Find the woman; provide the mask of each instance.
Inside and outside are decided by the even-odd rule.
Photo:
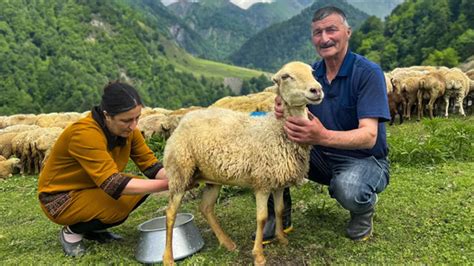
[[[86,252],[82,239],[96,240],[101,243],[121,239],[118,235],[106,231],[106,229],[123,223],[131,212],[143,202],[149,193],[168,190],[168,181],[164,169],[145,142],[137,126],[143,104],[137,91],[130,85],[118,82],[110,82],[104,89],[101,104],[93,108],[88,116],[74,123],[63,131],[52,149],[49,157],[39,176],[38,194],[41,207],[50,220],[64,226],[60,231],[59,238],[64,251],[68,256],[77,256]],[[148,179],[143,179],[123,172],[130,158]]]

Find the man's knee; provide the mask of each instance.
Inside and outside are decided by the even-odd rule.
[[[356,213],[360,213],[366,211],[372,207],[372,199],[375,195],[371,190],[366,184],[349,182],[340,179],[334,178],[331,182],[329,190],[332,197],[336,199],[341,205],[341,206],[350,211]]]

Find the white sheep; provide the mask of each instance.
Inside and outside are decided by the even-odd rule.
[[[239,96],[228,96],[220,99],[211,105],[210,107],[217,107],[222,108],[249,113],[258,111],[263,112],[268,112],[273,110],[274,103],[275,93],[266,91],[245,95]]]
[[[463,101],[469,92],[470,84],[470,80],[468,76],[458,68],[452,68],[445,72],[446,91],[444,96],[445,104],[445,117],[448,117],[449,101],[450,97],[454,96],[456,103],[459,107],[459,113],[463,116],[465,116],[463,105]]]
[[[20,159],[16,158],[13,157],[7,160],[2,156],[0,156],[0,178],[5,179],[3,178],[11,177],[14,170],[14,169],[19,167],[20,165]]]
[[[411,110],[413,105],[416,101],[419,88],[419,82],[420,76],[411,76],[401,80],[401,81],[397,83],[397,82],[394,83],[395,88],[400,91],[403,98],[403,100],[405,104],[403,104],[405,117],[409,120],[411,119]],[[395,84],[399,84],[399,86],[395,85]]]
[[[446,87],[445,78],[441,72],[437,71],[433,71],[423,76],[419,80],[419,89],[417,94],[418,104],[418,120],[421,120],[423,113],[423,99],[430,99],[427,105],[429,110],[429,115],[432,120],[433,118],[433,110],[434,104],[437,99],[445,94]]]
[[[0,128],[5,128],[14,125],[20,125],[18,124],[26,125],[30,125],[35,124],[36,120],[37,120],[37,116],[33,114],[17,114],[3,118],[0,122]]]
[[[159,135],[167,139],[177,127],[181,119],[186,113],[203,108],[199,106],[191,106],[191,107],[174,110],[164,113],[156,113],[148,115],[141,119],[138,123],[138,127],[145,138],[149,138],[154,135]]]
[[[62,131],[64,129],[57,127],[52,127],[48,128],[41,128],[20,132],[11,140],[12,146],[12,151],[15,156],[21,159],[20,173],[22,174],[26,173],[30,174],[34,174],[38,173],[41,167],[41,163],[47,151],[54,143],[56,139]]]
[[[217,221],[213,209],[221,187],[225,184],[252,188],[255,192],[257,213],[257,228],[253,252],[255,265],[265,264],[262,242],[264,225],[267,218],[267,201],[271,192],[274,196],[276,217],[276,236],[280,243],[284,244],[288,242],[283,231],[282,221],[283,201],[282,197],[284,188],[301,182],[307,175],[309,167],[309,158],[310,146],[298,144],[289,140],[283,129],[284,119],[277,119],[273,113],[258,117],[252,117],[245,113],[219,108],[210,108],[192,112],[184,116],[179,125],[167,142],[164,154],[164,164],[169,180],[169,203],[166,213],[167,220],[166,247],[163,257],[164,265],[173,264],[172,233],[176,214],[186,189],[198,180],[206,183],[206,188],[203,194],[200,209],[221,244],[229,250],[234,250],[237,246],[222,229]],[[291,116],[307,117],[306,104],[320,104],[323,97],[321,85],[313,78],[311,66],[300,62],[290,62],[273,76],[277,93],[282,99],[285,112],[284,117]]]
[[[147,139],[151,137],[155,134],[161,134],[161,124],[166,120],[167,116],[164,114],[152,114],[144,117],[140,119],[138,123],[138,127],[140,130],[143,136]]]

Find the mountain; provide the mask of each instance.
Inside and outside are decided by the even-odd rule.
[[[222,60],[232,52],[236,50],[248,39],[256,33],[258,29],[254,23],[248,17],[245,10],[235,5],[228,0],[209,0],[197,2],[193,2],[185,0],[181,0],[176,3],[169,5],[168,9],[183,20],[186,24],[206,40],[210,52],[200,54],[198,55],[205,58]]]
[[[263,25],[263,27],[269,26],[271,24],[275,22],[280,22],[284,20],[288,19],[300,13],[304,9],[308,7],[312,4],[314,0],[276,0],[270,3],[257,3],[248,8],[248,12],[254,16],[258,16],[259,15],[264,16],[273,15],[277,20],[272,21],[272,23]]]
[[[390,14],[393,9],[405,1],[403,0],[346,0],[349,4],[353,6],[362,11],[366,12],[367,14],[375,16],[383,20],[387,16]]]
[[[0,115],[8,115],[18,113],[36,113],[74,111],[84,112],[100,102],[101,89],[108,81],[119,79],[132,83],[139,91],[146,105],[175,109],[192,105],[205,106],[224,96],[232,94],[229,88],[223,86],[223,78],[231,72],[234,77],[256,77],[262,73],[194,58],[178,47],[169,37],[167,29],[156,26],[166,22],[133,9],[126,0],[106,1],[98,1],[77,0],[75,1],[0,1],[0,92]]]
[[[150,20],[150,24],[153,25],[156,30],[159,31],[169,39],[173,39],[177,44],[188,52],[194,55],[199,55],[211,53],[207,41],[203,38],[187,25],[187,24],[174,14],[169,11],[160,1],[152,0],[126,0],[124,1],[138,12],[143,14]]]
[[[166,7],[174,14],[183,20],[188,27],[200,35],[207,43],[208,50],[197,54],[183,46],[187,50],[198,56],[223,61],[231,54],[241,47],[242,44],[261,30],[277,22],[283,21],[298,13],[304,8],[310,5],[313,0],[277,0],[271,3],[258,3],[253,5],[247,10],[241,8],[234,4],[229,0],[204,0],[198,1],[184,0],[180,0]]]
[[[276,0],[270,3],[258,3],[254,4],[247,10],[249,15],[255,24],[259,25],[259,29],[265,28],[275,23],[281,22],[290,18],[298,14],[305,8],[311,5],[314,0]]]
[[[301,12],[301,13],[286,21],[272,25],[251,38],[237,51],[228,58],[233,64],[252,68],[256,68],[271,71],[277,70],[280,66],[289,61],[298,60],[309,63],[313,62],[316,58],[316,52],[311,43],[310,25],[314,12],[321,7],[329,5],[333,5],[340,8],[345,11],[350,25],[355,29],[365,20],[369,17],[367,14],[353,7],[343,0],[319,0]]]

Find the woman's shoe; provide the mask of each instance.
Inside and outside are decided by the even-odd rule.
[[[86,250],[86,248],[82,240],[72,243],[65,240],[64,234],[73,234],[71,231],[71,233],[65,228],[67,227],[64,227],[60,230],[59,235],[59,239],[62,246],[63,250],[67,256],[70,256],[75,257],[80,256],[84,254]]]
[[[112,233],[108,231],[90,231],[92,232],[87,232],[83,235],[85,239],[96,241],[100,243],[105,243],[113,241],[118,241],[123,239],[123,237],[117,234]]]

